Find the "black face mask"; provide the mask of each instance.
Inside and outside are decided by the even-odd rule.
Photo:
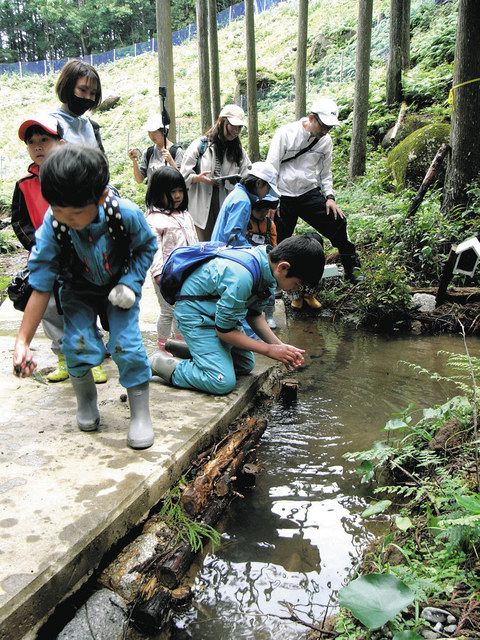
[[[95,101],[85,98],[80,97],[76,95],[73,95],[67,104],[70,111],[74,114],[78,116],[83,114],[87,111],[95,106]]]

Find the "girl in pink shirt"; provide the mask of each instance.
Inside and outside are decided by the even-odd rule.
[[[160,292],[159,285],[159,278],[166,260],[174,249],[196,243],[198,239],[193,220],[188,211],[188,198],[185,180],[179,171],[169,166],[159,168],[153,172],[149,180],[146,196],[146,217],[151,228],[156,235],[158,244],[158,248],[151,267],[151,273],[160,308],[157,324],[158,345],[160,349],[164,349],[166,340],[172,337],[180,337],[176,332],[176,326],[173,314],[173,307],[166,302]]]

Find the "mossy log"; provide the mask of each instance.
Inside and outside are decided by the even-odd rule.
[[[97,109],[98,111],[103,112],[111,109],[115,107],[121,99],[120,96],[108,96],[101,102]]]

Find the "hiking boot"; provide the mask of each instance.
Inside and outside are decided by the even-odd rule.
[[[166,352],[158,351],[149,358],[152,374],[161,378],[166,382],[170,384],[172,375],[176,367],[181,360],[172,356],[169,356]]]
[[[69,376],[64,355],[59,353],[57,357],[58,359],[58,363],[56,369],[47,375],[46,377],[48,381],[53,383],[62,381],[67,380]]]
[[[303,304],[303,298],[293,298],[291,302],[291,308],[296,310],[300,310],[302,308]]]
[[[91,370],[93,378],[95,384],[102,384],[107,382],[107,377],[102,365],[98,365],[98,366],[92,368]]]
[[[353,284],[356,285],[361,283],[365,281],[365,277],[361,272],[361,271],[359,267],[354,267],[351,271],[345,272],[345,278]]]
[[[91,370],[81,377],[70,376],[70,377],[77,401],[77,407],[76,420],[78,426],[81,431],[95,431],[98,427],[100,418],[97,405],[97,393]]]
[[[147,382],[140,385],[127,389],[131,415],[127,441],[128,446],[134,449],[145,449],[151,447],[154,441],[154,435],[149,408],[149,383]]]
[[[317,300],[315,296],[311,295],[307,296],[304,296],[304,299],[308,306],[313,309],[319,309],[322,307],[321,303]]]

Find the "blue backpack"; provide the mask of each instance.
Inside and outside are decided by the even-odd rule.
[[[212,294],[198,295],[180,295],[179,293],[184,282],[190,274],[205,262],[218,257],[225,258],[242,265],[251,273],[254,283],[252,293],[262,298],[269,296],[268,286],[265,291],[260,292],[262,280],[260,264],[256,257],[247,249],[239,248],[229,248],[224,242],[208,241],[175,249],[170,255],[164,265],[160,278],[160,291],[165,300],[173,306],[177,300],[209,300],[218,299],[219,295]]]

